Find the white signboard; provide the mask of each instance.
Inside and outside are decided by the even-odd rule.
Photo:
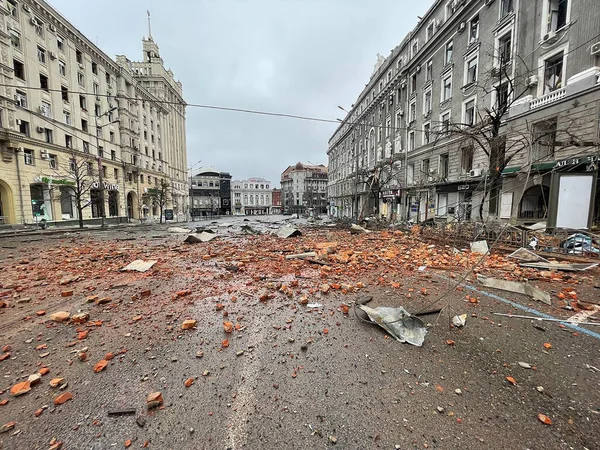
[[[507,193],[502,193],[501,198],[500,214],[500,218],[505,219],[511,218],[512,212],[513,192],[505,192]]]
[[[593,175],[562,175],[559,181],[559,188],[556,227],[563,228],[580,229],[584,229],[588,228],[590,204],[592,192],[593,180]]]

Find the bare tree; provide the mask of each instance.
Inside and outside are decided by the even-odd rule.
[[[74,199],[78,215],[78,221],[80,229],[84,227],[83,216],[83,210],[91,204],[90,195],[90,190],[97,184],[97,171],[94,170],[95,160],[93,157],[82,154],[72,151],[69,162],[68,173],[65,178],[70,181],[62,186],[69,190],[72,199]]]
[[[148,189],[148,190],[143,196],[143,202],[150,206],[155,206],[159,207],[160,214],[159,218],[159,222],[162,223],[163,219],[163,213],[166,206],[168,202],[171,198],[171,186],[169,182],[165,179],[161,179],[159,185],[155,188]]]

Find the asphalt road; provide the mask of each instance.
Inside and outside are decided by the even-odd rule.
[[[369,306],[403,306],[414,312],[428,306],[429,297],[404,295],[386,287],[370,285],[356,293],[315,293],[311,299],[324,305],[314,309],[299,304],[297,295],[278,295],[264,302],[252,294],[253,271],[230,271],[202,256],[211,243],[189,249],[180,247],[181,235],[165,233],[164,229],[131,230],[127,233],[71,234],[41,241],[3,240],[0,254],[4,278],[0,278],[3,291],[27,282],[27,290],[11,292],[11,308],[0,309],[1,346],[10,345],[11,357],[1,362],[0,400],[9,399],[0,409],[1,424],[16,421],[15,428],[0,435],[0,449],[48,449],[54,437],[67,449],[123,448],[130,439],[132,448],[187,449],[315,449],[322,448],[367,449],[457,448],[464,449],[595,449],[600,441],[600,334],[600,327],[586,327],[592,334],[550,323],[493,316],[493,312],[525,313],[501,300],[478,293],[478,304],[466,303],[464,290],[446,295],[443,313],[424,317],[430,328],[422,348],[396,342],[377,326],[359,320],[351,307],[348,315],[339,306],[364,295],[374,297]],[[448,285],[443,272],[424,271],[403,274],[403,287],[442,293]],[[77,326],[50,322],[47,315],[57,310],[89,312],[91,321],[102,321],[101,326],[78,326],[90,335],[79,341]],[[131,259],[133,250],[157,258],[164,269],[139,276],[113,270]],[[44,365],[51,370],[28,394],[12,398],[8,390]],[[92,253],[88,248],[110,250],[109,258],[82,263],[83,259],[55,261],[66,249]],[[566,318],[569,313],[535,303],[521,295],[495,294],[544,313]],[[298,281],[300,290],[320,275],[318,268],[308,267],[274,282]],[[162,392],[164,407],[148,410],[145,397],[154,390]],[[60,286],[55,280],[75,272],[71,266],[77,266],[82,279]],[[104,370],[95,374],[92,367],[110,351],[115,355]],[[453,315],[467,313],[466,326],[460,329],[448,326]],[[597,295],[597,272],[592,272],[584,295]],[[87,295],[110,296],[110,302],[99,306],[85,301]],[[70,392],[74,398],[59,406],[52,401],[61,392]],[[50,378],[62,377],[67,385],[62,391],[49,386]],[[181,331],[184,319],[198,319],[197,329]],[[223,320],[241,324],[241,329],[225,334]],[[133,407],[136,414],[109,416],[108,412]],[[539,413],[551,418],[552,426],[540,422]],[[79,361],[78,352],[86,347],[87,361]],[[60,297],[65,288],[76,291],[72,297]],[[190,387],[183,385],[188,378],[195,379]],[[518,362],[528,363],[533,369],[522,368]],[[12,278],[18,268],[22,278]],[[43,407],[38,418],[33,413]]]

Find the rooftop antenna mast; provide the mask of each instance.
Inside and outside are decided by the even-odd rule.
[[[148,36],[149,40],[152,40],[151,27],[151,17],[150,12],[151,11],[147,10],[148,24]]]

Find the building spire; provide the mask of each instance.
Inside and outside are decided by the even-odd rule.
[[[148,39],[151,40],[152,40],[151,27],[151,17],[150,12],[151,11],[147,10],[148,24]]]

